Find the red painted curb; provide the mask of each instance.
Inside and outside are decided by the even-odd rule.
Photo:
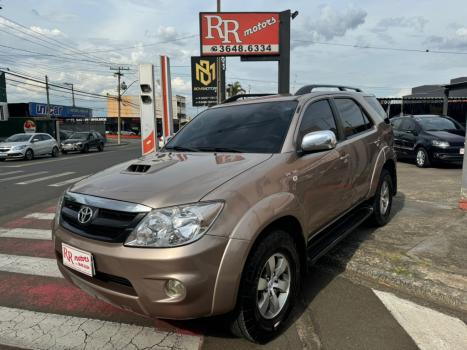
[[[4,224],[3,227],[8,228],[23,228],[44,229],[50,229],[51,227],[51,220],[44,220],[33,218],[19,218],[10,221]]]
[[[461,199],[459,202],[459,208],[465,211],[467,211],[467,200],[465,200]]]

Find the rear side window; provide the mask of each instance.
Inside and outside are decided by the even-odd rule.
[[[404,118],[401,123],[400,128],[402,130],[416,130],[416,126],[414,121],[409,118]]]
[[[381,105],[376,98],[377,97],[371,96],[365,96],[364,98],[370,105],[378,114],[382,119],[386,119],[387,117],[385,110],[383,109]]]
[[[333,131],[337,137],[337,128],[331,107],[328,100],[320,100],[322,101],[315,102],[308,106],[304,112],[300,127],[300,138],[306,134],[315,131],[328,130]]]
[[[50,140],[51,138],[52,137],[46,134],[42,134],[41,137],[42,135],[43,140]]]
[[[334,100],[340,115],[345,137],[350,137],[365,131],[371,128],[372,124],[366,116],[362,111],[360,106],[353,100],[344,98],[339,98]]]

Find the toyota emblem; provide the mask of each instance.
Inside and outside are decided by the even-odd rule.
[[[88,224],[91,219],[93,215],[93,211],[90,207],[86,206],[84,206],[79,210],[78,215],[78,221],[82,224]]]

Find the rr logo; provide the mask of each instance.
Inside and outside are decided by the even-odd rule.
[[[222,43],[230,43],[231,41],[229,39],[230,33],[234,38],[236,43],[241,43],[238,33],[239,26],[239,22],[235,20],[230,20],[222,19],[222,17],[215,15],[206,15],[205,17],[207,21],[207,34],[206,39],[212,39],[214,38],[213,34],[213,30],[217,30],[218,37],[223,39]],[[214,20],[218,21],[214,24]]]
[[[215,63],[209,64],[211,63],[207,60],[200,60],[200,62],[196,64],[196,79],[204,85],[206,86],[209,85],[212,81],[216,79],[216,74]]]

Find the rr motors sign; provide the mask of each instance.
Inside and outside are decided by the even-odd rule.
[[[279,32],[280,24],[279,13],[236,13],[222,12],[220,13],[200,13],[201,55],[205,56],[209,55],[216,56],[276,55],[280,55],[279,46]]]

